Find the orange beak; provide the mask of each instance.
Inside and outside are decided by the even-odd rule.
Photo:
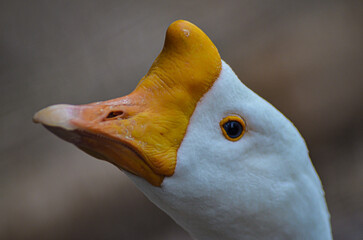
[[[135,98],[132,94],[129,96],[108,101],[77,106],[69,105],[56,105],[48,107],[35,114],[34,118],[34,122],[41,123],[49,130],[59,137],[66,141],[73,143],[79,148],[91,155],[99,159],[106,160],[120,168],[139,176],[145,179],[155,186],[160,186],[165,175],[170,174],[154,164],[144,153],[142,149],[146,143],[142,140],[146,137],[150,125],[146,122],[138,122],[137,114],[138,116],[145,110],[145,106],[139,98]]]
[[[94,157],[108,161],[120,168],[143,178],[155,186],[160,186],[164,177],[173,175],[175,169],[178,149],[185,135],[190,118],[200,98],[207,92],[219,75],[221,68],[221,60],[217,49],[207,36],[196,26],[188,22],[180,20],[175,22],[168,28],[165,41],[164,48],[145,77],[140,82],[135,90],[127,96],[107,101],[76,106],[70,105],[56,105],[45,108],[34,115],[34,122],[43,124],[49,130],[61,138],[74,144],[81,149]]]

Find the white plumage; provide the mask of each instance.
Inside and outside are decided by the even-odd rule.
[[[164,180],[161,188],[152,186],[144,180],[131,174],[129,176],[151,201],[161,208],[196,239],[200,240],[265,239],[332,239],[329,216],[320,180],[310,160],[305,142],[293,124],[275,108],[245,86],[237,77],[228,65],[223,62],[220,76],[198,104],[191,119],[185,136],[177,155],[177,166],[173,176]],[[229,115],[239,115],[246,121],[247,131],[241,140],[233,143],[224,138],[218,125],[219,120]]]

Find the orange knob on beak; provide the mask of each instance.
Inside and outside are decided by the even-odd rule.
[[[187,130],[189,120],[199,100],[209,89],[218,77],[221,70],[221,60],[217,49],[207,36],[198,28],[189,22],[180,20],[173,23],[168,29],[163,50],[155,61],[146,75],[131,94],[123,97],[107,101],[76,106],[70,105],[56,105],[45,108],[34,115],[34,121],[42,124],[59,137],[74,144],[84,151],[97,158],[108,161],[120,168],[143,178],[155,186],[160,186],[164,177],[173,175],[176,166],[177,152]]]

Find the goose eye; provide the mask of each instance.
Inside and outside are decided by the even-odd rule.
[[[230,138],[236,138],[240,136],[243,130],[243,127],[239,122],[235,121],[229,121],[223,125],[223,127],[227,134]]]
[[[243,135],[245,131],[245,124],[243,120],[240,117],[236,116],[230,116],[225,118],[220,122],[220,124],[221,128],[224,135],[228,140],[232,141],[236,141],[240,139]]]

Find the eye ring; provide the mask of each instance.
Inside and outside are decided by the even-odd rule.
[[[220,121],[220,126],[223,134],[225,138],[231,141],[238,141],[244,134],[246,130],[246,125],[243,119],[238,116],[229,116],[227,117],[226,117]]]

